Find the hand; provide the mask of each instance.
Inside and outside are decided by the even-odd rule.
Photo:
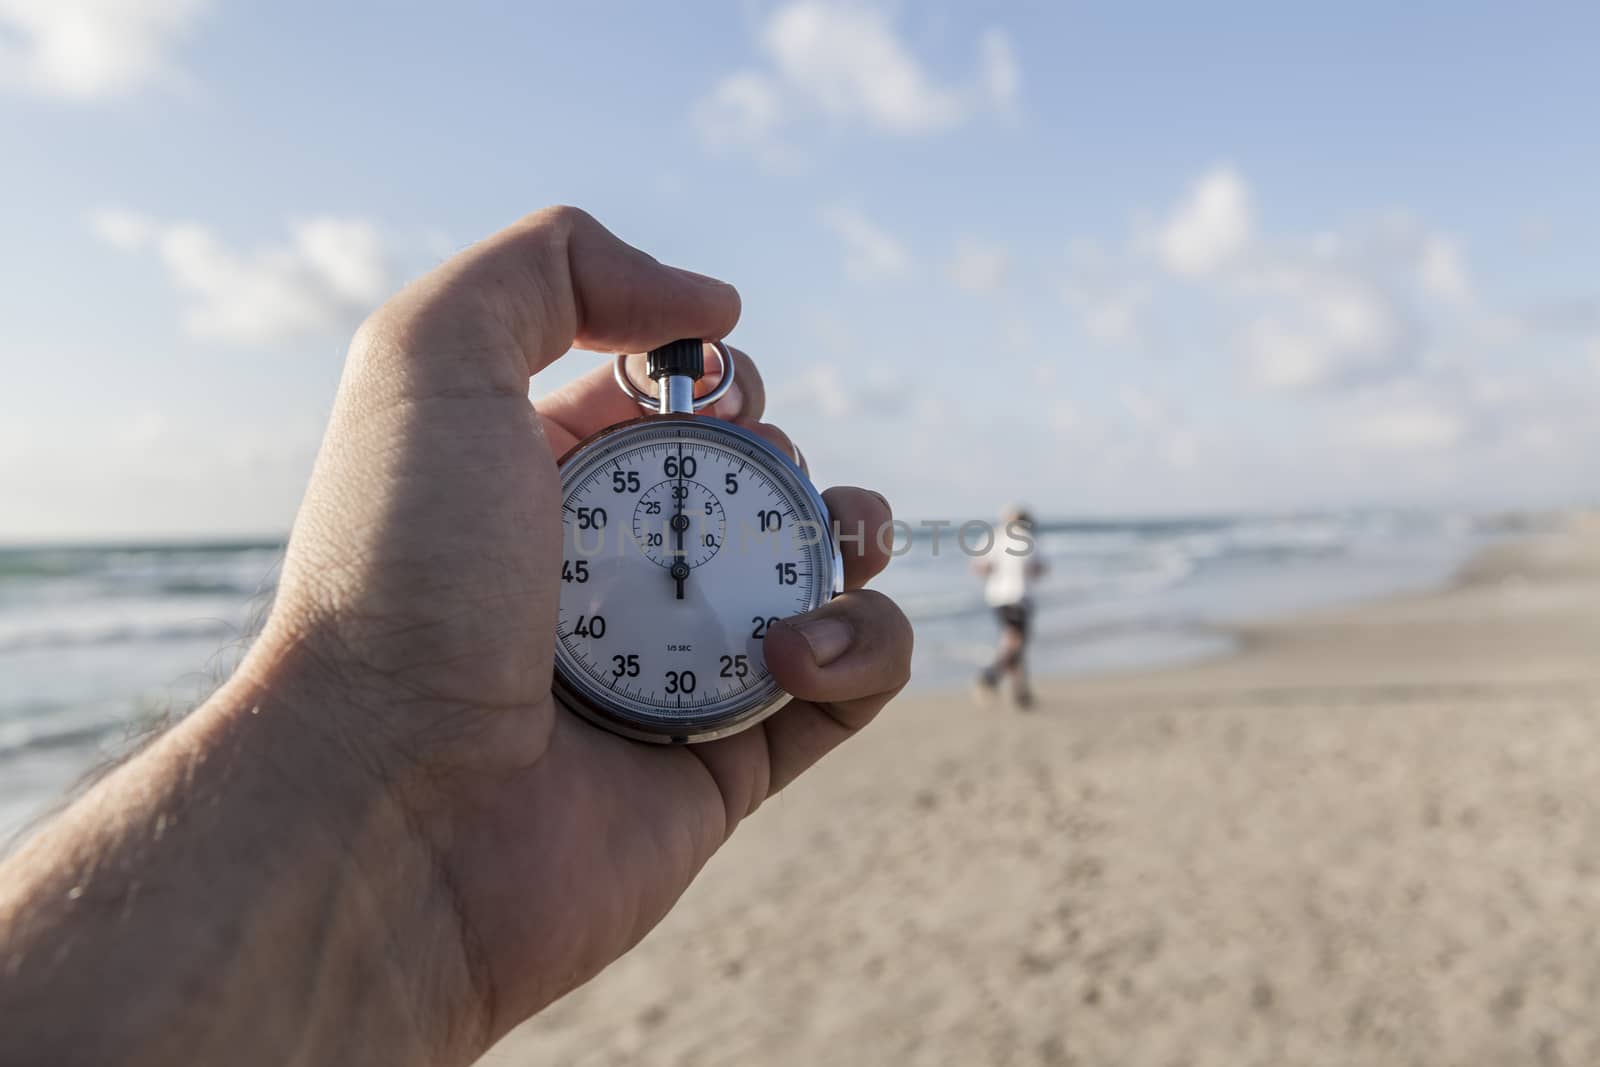
[[[293,676],[299,706],[313,705],[306,726],[390,798],[412,840],[383,847],[423,849],[451,908],[472,986],[463,1004],[470,1017],[439,1022],[464,1037],[458,1051],[472,1056],[518,1022],[590,977],[638,941],[664,914],[741,819],[868,721],[906,683],[913,634],[893,603],[860,587],[887,562],[872,533],[891,518],[883,499],[860,489],[836,489],[824,494],[833,516],[848,529],[865,524],[865,542],[846,545],[847,593],[811,615],[774,628],[764,647],[770,670],[796,700],[757,728],[714,743],[684,748],[650,746],[615,737],[581,722],[551,699],[551,679],[562,545],[557,457],[592,432],[638,414],[603,367],[530,407],[528,378],[571,348],[637,352],[679,337],[722,338],[739,318],[739,296],[725,283],[667,267],[622,243],[581,211],[560,207],[539,213],[456,257],[391,300],[358,332],[310,490],[292,534],[274,613],[247,670],[254,677]],[[765,394],[754,363],[737,352],[737,383],[713,411],[790,448],[780,430],[760,424]]]

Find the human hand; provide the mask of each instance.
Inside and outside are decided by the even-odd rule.
[[[528,378],[576,344],[597,351],[640,351],[678,337],[722,338],[739,318],[739,296],[723,283],[662,265],[618,240],[580,210],[542,211],[454,258],[392,299],[365,324],[353,343],[329,430],[291,539],[273,615],[244,672],[259,679],[290,677],[309,734],[371,784],[407,830],[405,842],[380,840],[379,849],[419,849],[451,914],[471,988],[418,998],[438,1004],[453,1056],[470,1058],[518,1022],[604,968],[656,924],[741,819],[872,718],[907,681],[912,635],[908,621],[888,599],[860,588],[888,562],[873,533],[891,518],[883,499],[862,489],[834,489],[823,495],[836,521],[869,536],[846,547],[846,593],[809,616],[773,628],[764,646],[769,668],[796,700],[760,725],[733,737],[687,748],[644,745],[607,734],[575,718],[552,699],[551,680],[562,546],[557,458],[584,436],[638,413],[611,381],[609,363],[530,407]],[[789,446],[781,431],[760,423],[765,396],[754,364],[737,352],[737,382],[713,412]]]

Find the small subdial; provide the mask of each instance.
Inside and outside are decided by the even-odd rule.
[[[691,568],[702,566],[717,553],[726,535],[726,521],[721,502],[708,488],[691,478],[664,479],[641,494],[633,515],[633,535],[637,546],[655,563],[671,571],[676,563]]]

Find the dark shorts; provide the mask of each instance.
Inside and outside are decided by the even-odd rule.
[[[1019,637],[1026,641],[1028,633],[1031,612],[1027,606],[1022,604],[1000,605],[994,609],[997,618],[1002,628],[1016,631]]]

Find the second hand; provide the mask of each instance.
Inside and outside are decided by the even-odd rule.
[[[686,490],[683,480],[683,462],[682,445],[681,440],[678,445],[677,485],[675,514],[670,522],[675,534],[676,558],[670,572],[676,583],[676,599],[685,599],[685,582],[690,569],[684,557],[684,532],[688,524],[688,520],[684,510]]]

